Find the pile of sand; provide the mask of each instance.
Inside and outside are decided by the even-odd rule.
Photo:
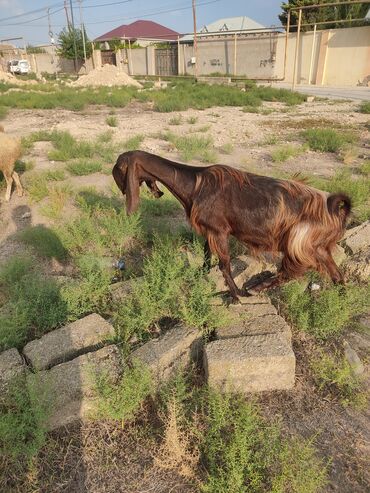
[[[7,72],[5,72],[0,69],[0,82],[7,83],[11,83],[16,84],[18,80],[17,79],[16,77],[11,74]]]
[[[80,77],[70,85],[75,86],[82,87],[95,86],[133,86],[138,88],[142,88],[142,85],[124,72],[119,70],[116,66],[107,64],[100,68],[95,69],[89,72],[88,74],[80,76]]]

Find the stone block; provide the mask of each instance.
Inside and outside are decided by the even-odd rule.
[[[179,368],[184,367],[193,361],[196,361],[200,359],[202,348],[202,335],[198,329],[181,324],[167,331],[164,335],[157,339],[153,339],[148,342],[131,353],[131,360],[138,360],[150,369],[154,378],[159,381],[168,380]]]
[[[213,341],[206,346],[204,352],[204,366],[208,384],[223,391],[235,391],[243,393],[289,389],[293,388],[295,379],[295,357],[290,344],[279,334],[266,334]]]
[[[25,374],[26,368],[22,357],[17,349],[13,348],[0,353],[0,390],[4,389],[7,385],[12,379],[20,376]]]
[[[117,303],[123,300],[129,296],[131,294],[132,290],[132,281],[130,280],[125,280],[127,281],[122,281],[112,284],[109,289],[110,289],[111,297],[113,301]]]
[[[352,253],[356,253],[370,246],[370,220],[369,220],[354,228],[347,230],[344,236],[344,242],[346,246],[350,249]]]
[[[49,370],[41,371],[34,374],[29,374],[27,378],[29,386],[33,384],[38,388],[46,390],[49,397],[50,409],[50,415],[48,419],[48,429],[52,430],[71,423],[77,420],[89,417],[95,411],[97,398],[96,391],[96,375],[104,373],[112,384],[117,383],[121,374],[120,354],[116,345],[110,345],[99,350],[82,355],[72,360],[58,365]]]
[[[115,336],[114,328],[98,314],[92,314],[81,319],[46,334],[39,339],[29,342],[22,351],[35,370],[43,370],[48,369],[60,363],[69,361],[80,355],[97,349],[103,347],[105,342]]]
[[[344,264],[344,270],[347,277],[353,278],[360,281],[369,282],[370,278],[370,247],[365,248],[365,249],[358,252],[349,258],[347,260]]]

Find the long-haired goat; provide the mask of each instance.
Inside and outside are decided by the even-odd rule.
[[[5,200],[10,201],[13,179],[17,189],[17,193],[20,197],[23,193],[23,189],[19,179],[18,173],[14,170],[15,162],[21,155],[21,145],[20,140],[5,134],[2,126],[0,124],[0,171],[3,172],[7,185]]]
[[[189,166],[171,161],[143,151],[130,151],[120,155],[113,169],[113,176],[117,185],[126,198],[127,213],[131,215],[139,206],[139,187],[144,181],[156,197],[161,196],[155,181],[162,183],[182,204],[192,227],[206,239],[205,248],[206,264],[209,264],[211,252],[218,256],[220,268],[234,300],[243,293],[236,285],[231,276],[228,237],[232,235],[250,247],[253,253],[264,251],[283,254],[282,264],[277,276],[262,282],[254,289],[258,291],[278,284],[285,280],[302,276],[309,268],[328,274],[334,282],[342,282],[342,276],[332,257],[332,250],[344,232],[346,220],[351,210],[351,200],[343,193],[330,195],[293,180],[282,180],[240,171],[227,166],[218,165],[203,167]]]

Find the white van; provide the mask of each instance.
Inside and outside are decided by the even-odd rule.
[[[30,70],[30,65],[28,61],[26,60],[11,60],[8,65],[9,69],[10,72],[14,74],[28,74]]]

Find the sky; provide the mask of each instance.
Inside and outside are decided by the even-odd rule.
[[[128,24],[140,19],[150,20],[154,21],[181,33],[187,33],[193,31],[192,0],[81,0],[84,21],[89,38],[93,39],[123,24]],[[45,44],[49,42],[47,8],[50,7],[51,30],[56,38],[58,34],[66,24],[66,18],[63,0],[0,0],[0,40],[11,38],[23,37],[26,44]],[[266,26],[279,25],[278,15],[280,11],[281,0],[197,0],[197,29],[221,18],[239,16],[246,16]],[[75,24],[80,24],[79,5],[79,0],[72,0]],[[23,45],[23,40],[9,42],[18,46]],[[68,6],[71,0],[67,0]]]

